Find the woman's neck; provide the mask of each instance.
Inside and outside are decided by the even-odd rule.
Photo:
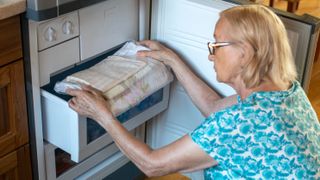
[[[281,87],[277,85],[270,80],[264,80],[260,85],[253,88],[246,88],[242,80],[239,84],[238,82],[237,85],[233,86],[239,96],[243,99],[247,98],[248,96],[254,92],[265,91],[280,91],[287,90],[289,87],[289,85],[288,85]]]

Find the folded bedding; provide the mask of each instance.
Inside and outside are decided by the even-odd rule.
[[[162,63],[156,60],[149,58],[137,58],[135,55],[138,50],[146,50],[145,47],[137,45],[133,42],[129,42],[123,46],[120,50],[113,55],[108,57],[102,61],[88,69],[76,73],[68,76],[64,81],[71,83],[81,83],[90,85],[101,91],[108,100],[111,110],[115,116],[122,113],[141,102],[143,100],[150,95],[165,86],[173,80],[173,76],[170,70]]]

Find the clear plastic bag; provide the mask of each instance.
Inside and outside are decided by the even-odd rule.
[[[65,81],[60,81],[55,84],[54,89],[57,93],[67,95],[66,90],[69,89],[81,89],[81,85],[79,83],[75,82],[68,82],[64,80]]]
[[[146,51],[150,50],[150,49],[144,46],[140,45],[139,45],[134,41],[130,41],[128,42],[121,47],[118,51],[113,54],[115,56],[120,56],[125,57],[136,56],[137,52],[143,50],[148,50]]]
[[[64,94],[67,88],[72,88],[81,89],[80,83],[88,84],[101,91],[108,100],[110,104],[110,108],[114,115],[118,115],[141,102],[144,99],[153,93],[167,85],[173,80],[173,76],[169,68],[159,61],[149,58],[140,58],[136,57],[136,53],[141,50],[149,50],[148,48],[138,45],[133,41],[127,43],[113,55],[108,57],[93,67],[68,76],[65,80],[57,83],[55,87],[56,92]]]

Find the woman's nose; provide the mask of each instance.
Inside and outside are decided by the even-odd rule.
[[[209,54],[208,56],[208,60],[212,62],[214,61],[214,55]]]

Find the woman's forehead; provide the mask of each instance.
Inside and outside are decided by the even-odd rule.
[[[228,35],[230,31],[231,30],[229,29],[233,27],[230,27],[228,22],[223,18],[220,18],[216,24],[213,36],[214,36],[215,39],[223,39],[229,37]]]

